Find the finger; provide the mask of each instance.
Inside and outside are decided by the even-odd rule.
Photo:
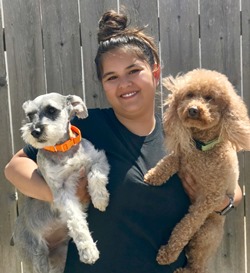
[[[80,179],[78,184],[76,193],[81,202],[85,203],[90,201],[90,197],[87,190],[87,179],[88,178],[84,177]]]
[[[184,189],[189,192],[192,191],[193,191],[191,186],[187,179],[185,178],[187,177],[184,177],[181,179],[182,183]]]
[[[184,175],[186,176],[181,178],[181,179],[183,187],[185,191],[189,197],[191,201],[194,201],[196,197],[196,187],[194,185],[192,177],[188,175]]]
[[[85,169],[83,168],[82,168],[79,173],[80,173],[79,177],[81,178],[85,178],[86,177],[85,173]]]

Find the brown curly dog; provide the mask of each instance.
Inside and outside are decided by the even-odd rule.
[[[193,176],[198,188],[198,197],[190,206],[189,211],[186,215],[175,227],[167,244],[161,247],[158,253],[157,260],[160,264],[169,264],[175,261],[186,245],[188,263],[186,267],[177,269],[174,273],[202,273],[207,272],[207,261],[216,251],[222,239],[225,218],[214,211],[223,203],[225,195],[233,196],[239,176],[239,166],[236,152],[242,150],[250,150],[250,123],[246,107],[240,96],[237,95],[232,85],[228,80],[226,76],[217,72],[203,69],[196,69],[181,76],[164,78],[164,86],[173,93],[166,100],[167,109],[164,114],[163,122],[166,138],[166,148],[172,153],[165,157],[152,169],[145,176],[145,182],[154,185],[160,185],[166,182],[177,171],[181,176],[187,172]]]

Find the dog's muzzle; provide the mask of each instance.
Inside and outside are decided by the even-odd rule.
[[[199,111],[198,107],[196,106],[191,106],[188,110],[188,115],[190,118],[194,118],[194,119],[199,117],[200,112]]]
[[[34,138],[38,139],[43,133],[44,129],[44,126],[40,126],[42,125],[38,126],[32,129],[31,134]]]

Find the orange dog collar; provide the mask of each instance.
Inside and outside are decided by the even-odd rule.
[[[76,136],[74,137],[70,137],[70,139],[65,142],[64,143],[53,146],[47,146],[43,148],[46,150],[52,152],[65,152],[71,149],[71,147],[77,144],[81,141],[81,134],[80,130],[76,127],[72,125],[71,125],[70,129],[75,133],[76,133]]]

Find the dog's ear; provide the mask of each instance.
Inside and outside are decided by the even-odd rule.
[[[222,127],[221,138],[224,140],[228,140],[236,147],[237,151],[244,150],[250,150],[250,120],[248,114],[247,108],[241,97],[236,94],[231,94],[231,101],[226,109],[222,119]]]
[[[189,129],[184,126],[181,121],[178,114],[178,105],[180,101],[181,103],[178,92],[180,84],[184,77],[178,76],[174,78],[170,76],[163,80],[163,84],[165,88],[172,92],[168,96],[164,104],[166,108],[164,112],[163,119],[163,123],[164,129],[166,136],[166,146],[170,152],[172,151],[177,154],[180,148],[188,152],[193,145],[191,134]],[[172,136],[168,138],[168,135]]]
[[[171,94],[171,101],[163,115],[163,123],[164,131],[166,136],[166,140],[165,144],[169,152],[171,152],[178,153],[180,148],[188,153],[193,146],[193,143],[190,130],[184,126],[183,125],[178,115],[177,110],[178,104],[174,99],[174,94]],[[172,137],[167,137],[170,136]]]
[[[87,107],[86,106],[82,99],[78,96],[74,95],[69,95],[65,97],[67,98],[66,99],[68,107],[69,115],[69,119],[70,119],[76,115],[78,117],[82,119],[86,118],[88,115]]]
[[[169,76],[165,78],[162,81],[164,87],[168,90],[173,93],[174,91],[175,93],[176,87],[175,81],[176,83],[176,81],[174,77],[173,76]]]
[[[30,103],[30,100],[26,101],[22,104],[22,108],[25,112],[27,108]]]

